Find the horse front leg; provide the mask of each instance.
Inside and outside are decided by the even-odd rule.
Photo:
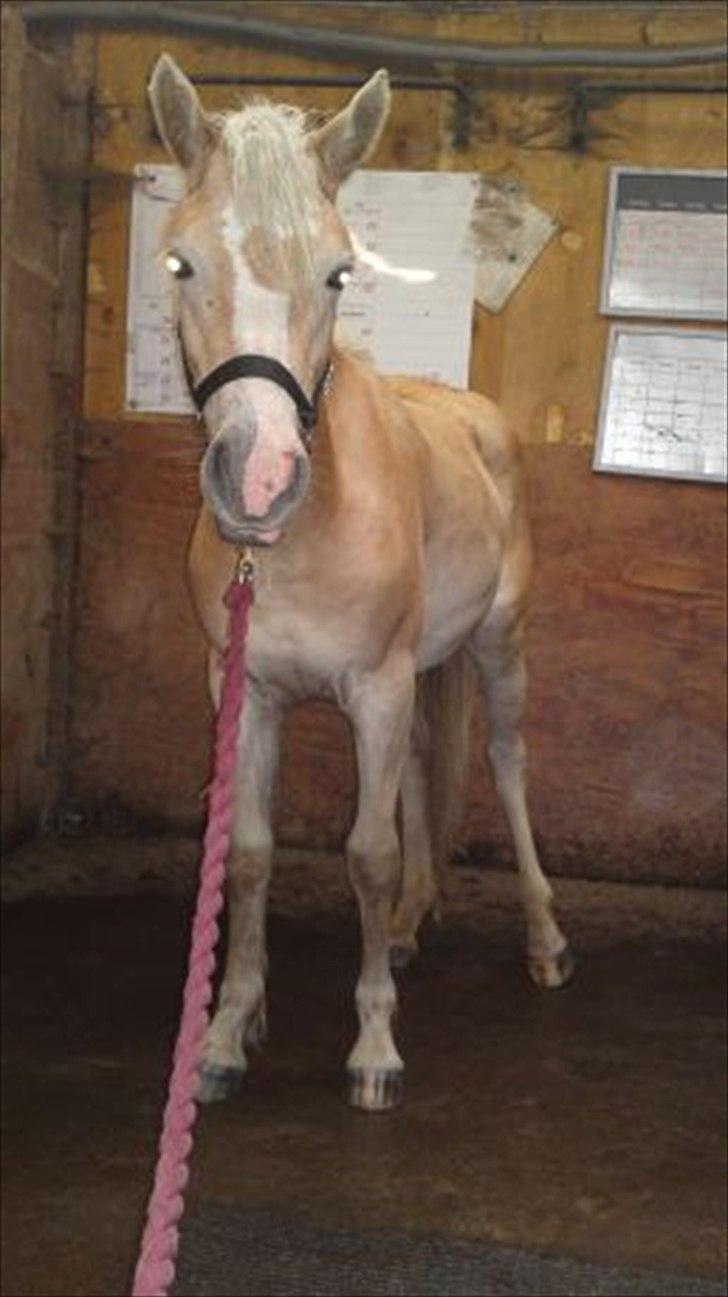
[[[279,710],[249,684],[240,733],[235,814],[227,865],[228,943],[226,966],[216,1012],[208,1030],[201,1073],[200,1102],[223,1101],[239,1089],[247,1067],[245,1044],[259,1044],[266,1031],[265,988],[266,965],[265,918],[273,848],[270,815],[272,789],[278,760]]]
[[[403,1063],[392,1038],[391,1022],[396,1006],[396,992],[390,969],[389,952],[392,913],[400,876],[401,864],[395,810],[412,723],[415,687],[413,661],[408,654],[401,653],[363,681],[359,678],[345,706],[353,726],[359,777],[358,814],[347,844],[349,874],[359,904],[362,938],[362,967],[355,994],[359,1020],[359,1035],[347,1062],[347,1097],[352,1105],[370,1111],[388,1110],[402,1100]]]

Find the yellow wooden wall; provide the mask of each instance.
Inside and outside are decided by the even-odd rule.
[[[726,106],[722,96],[628,96],[590,114],[591,137],[583,156],[566,147],[570,129],[568,84],[576,75],[511,74],[467,71],[477,90],[478,112],[469,149],[455,151],[449,126],[453,103],[449,95],[402,91],[396,94],[390,124],[372,166],[476,170],[521,181],[531,199],[556,217],[562,229],[500,317],[478,310],[473,355],[472,384],[501,400],[528,441],[592,441],[607,323],[597,312],[608,167],[613,163],[700,168],[725,166]],[[112,33],[95,38],[98,112],[94,159],[99,170],[121,175],[95,184],[92,199],[87,347],[86,415],[90,420],[121,417],[126,251],[128,232],[128,177],[135,163],[164,157],[154,138],[145,92],[146,80],[159,52],[166,48],[189,74],[325,75],[369,70],[362,66],[312,61],[277,53],[149,35]],[[713,41],[725,36],[725,8],[719,4],[501,5],[496,12],[444,12],[435,18],[422,13],[424,6],[390,4],[366,12],[366,30],[498,43],[653,44]],[[265,7],[266,16],[344,28],[362,26],[362,7],[357,5],[278,4]],[[342,102],[342,90],[271,88],[270,98],[329,110]],[[202,101],[212,109],[230,105],[234,90],[204,87]],[[681,74],[692,80],[720,79],[721,70],[698,67]],[[667,73],[637,73],[629,79],[665,79]],[[600,80],[609,79],[609,70],[593,74]]]
[[[532,703],[530,727],[536,824],[552,867],[624,876],[715,878],[721,872],[722,794],[720,719],[725,603],[722,568],[725,528],[724,494],[715,487],[594,477],[590,468],[607,328],[598,306],[608,170],[614,163],[683,167],[725,167],[726,108],[721,97],[634,95],[590,111],[586,149],[570,148],[570,75],[468,73],[477,90],[477,112],[468,150],[452,149],[450,96],[407,91],[396,93],[392,117],[372,166],[472,170],[521,182],[530,198],[556,216],[561,229],[500,316],[476,310],[471,383],[502,401],[527,446],[539,566],[531,654]],[[95,65],[96,105],[88,267],[83,504],[75,694],[75,780],[78,802],[89,807],[113,804],[164,822],[194,819],[206,774],[207,726],[199,639],[187,607],[182,577],[183,551],[196,503],[197,434],[189,421],[123,413],[123,368],[130,175],[135,163],[160,158],[144,91],[157,55],[166,48],[190,75],[368,73],[363,66],[313,62],[285,54],[146,34],[111,32],[86,36]],[[511,43],[651,44],[714,41],[725,36],[722,4],[502,5],[477,13],[468,6],[275,5],[275,17],[375,31]],[[284,839],[328,844],[342,837],[351,813],[354,784],[344,729],[324,710],[311,709],[293,721],[279,818]],[[462,842],[497,842],[502,832],[477,758]],[[271,97],[329,109],[342,102],[341,90],[271,91]],[[235,92],[204,88],[202,99],[210,109],[230,105]],[[721,70],[696,68],[682,74],[702,82]]]

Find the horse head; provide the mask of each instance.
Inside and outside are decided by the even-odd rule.
[[[354,255],[351,240],[334,204],[338,187],[375,147],[389,110],[388,74],[381,69],[357,92],[347,106],[324,125],[310,129],[302,111],[265,102],[254,102],[235,112],[214,116],[203,110],[194,87],[166,53],[157,62],[148,89],[160,137],[185,176],[185,191],[165,230],[163,258],[177,286],[179,332],[189,380],[210,437],[200,468],[201,490],[224,539],[237,545],[272,543],[303,498],[310,478],[308,444],[318,398],[328,370],[338,295],[353,271]]]

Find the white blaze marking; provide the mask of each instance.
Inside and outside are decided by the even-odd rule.
[[[233,326],[234,344],[239,352],[256,351],[270,355],[284,363],[288,361],[288,329],[289,295],[267,288],[257,282],[251,273],[241,248],[249,232],[230,202],[223,212],[222,223],[224,243],[232,265]]]
[[[245,469],[242,487],[244,507],[249,516],[264,517],[276,496],[288,485],[300,443],[296,429],[296,416],[289,397],[279,387],[264,379],[243,379],[245,395],[255,413],[257,432]],[[289,356],[288,335],[289,298],[287,294],[266,288],[255,280],[241,249],[248,231],[230,202],[223,212],[222,223],[223,239],[232,266],[233,342],[235,354],[256,353],[271,357],[287,365]],[[234,381],[225,389],[229,401],[225,415],[229,418],[242,389]]]

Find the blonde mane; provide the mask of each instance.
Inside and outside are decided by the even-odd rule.
[[[274,264],[289,272],[310,275],[315,267],[315,236],[318,230],[322,199],[314,154],[306,143],[310,128],[308,116],[299,108],[255,100],[240,110],[221,115],[217,120],[221,148],[228,159],[232,170],[234,199],[239,216],[246,228],[256,228],[266,243],[266,253]]]

